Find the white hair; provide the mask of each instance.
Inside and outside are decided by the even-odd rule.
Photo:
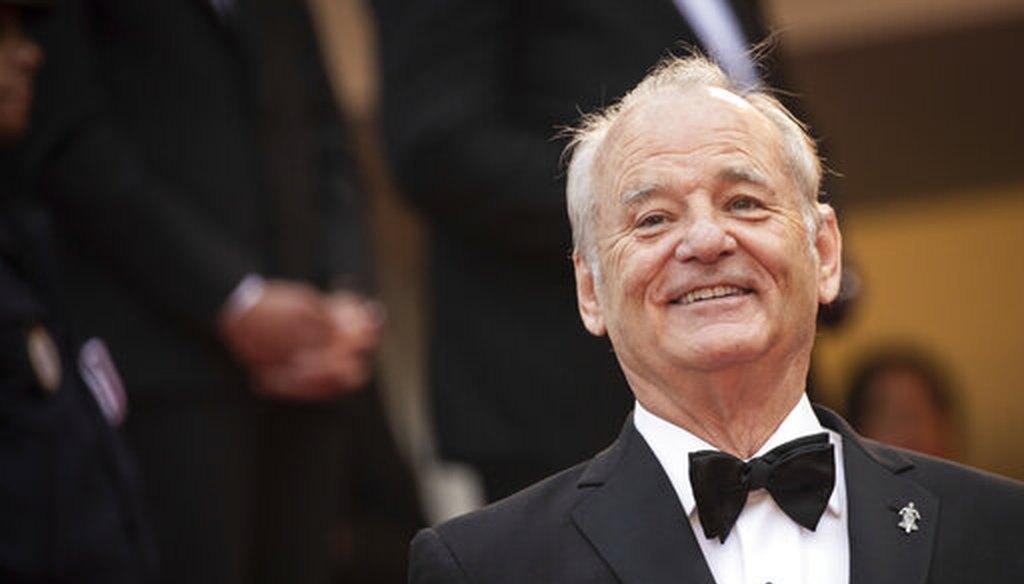
[[[565,151],[569,158],[566,195],[575,253],[579,254],[599,282],[597,252],[593,232],[598,198],[595,171],[595,158],[610,129],[625,109],[654,95],[670,91],[682,93],[701,88],[719,88],[733,93],[764,115],[780,132],[786,169],[802,195],[802,214],[812,248],[819,221],[817,206],[822,170],[816,146],[803,125],[773,96],[762,86],[744,86],[731,79],[713,61],[703,56],[696,55],[687,57],[670,57],[663,61],[632,90],[617,103],[601,111],[584,116],[579,126],[569,131],[572,140]]]

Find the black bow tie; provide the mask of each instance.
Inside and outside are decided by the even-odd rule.
[[[746,462],[726,453],[708,450],[690,453],[690,479],[704,532],[707,538],[718,537],[723,544],[746,502],[748,492],[762,488],[767,490],[782,510],[797,523],[811,530],[815,530],[833,489],[835,480],[833,448],[825,432],[788,442],[759,457]]]

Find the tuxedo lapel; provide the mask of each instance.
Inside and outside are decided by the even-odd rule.
[[[573,512],[573,522],[624,584],[713,584],[714,580],[700,550],[686,516],[668,479],[652,452],[634,427],[630,416],[621,435],[614,445],[594,461],[583,475],[578,486],[594,490]]]
[[[222,2],[220,3],[216,0],[192,0],[206,16],[213,20],[219,24],[223,24],[230,19],[229,15],[234,8],[235,2]],[[223,6],[226,8],[219,8]]]
[[[594,490],[573,512],[573,522],[624,584],[656,584],[660,583],[709,584],[715,583],[672,486],[649,447],[634,428],[631,416],[618,440],[609,450],[597,457],[580,479],[579,488]],[[878,447],[858,437],[841,418],[826,409],[815,408],[822,424],[842,434],[846,480],[850,546],[850,584],[923,584],[927,580],[939,513],[939,500],[934,494],[900,475],[914,466],[913,462],[892,450]],[[900,510],[912,503],[919,514],[917,529],[909,532],[900,527]]]
[[[843,438],[843,450],[846,478],[849,526],[851,584],[922,584],[927,579],[939,513],[939,500],[935,495],[900,475],[914,466],[910,460],[889,449],[880,449],[855,435],[846,423],[834,414],[821,408],[816,408],[823,425],[839,432]],[[918,529],[908,532],[899,526],[901,518],[900,510],[912,503],[919,516],[916,522]]]

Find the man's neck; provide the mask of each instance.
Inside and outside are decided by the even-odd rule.
[[[690,373],[682,380],[663,387],[655,387],[640,380],[629,379],[638,400],[650,412],[689,431],[719,449],[744,459],[751,457],[760,449],[797,403],[803,394],[806,382],[807,367],[790,367],[780,372],[778,367],[761,368],[746,366],[696,375]]]

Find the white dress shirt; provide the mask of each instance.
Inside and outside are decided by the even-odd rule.
[[[826,509],[815,531],[804,528],[788,517],[764,489],[752,491],[735,525],[724,543],[715,538],[706,538],[701,526],[689,477],[689,452],[716,449],[691,433],[656,416],[635,403],[634,424],[652,450],[671,481],[714,578],[718,584],[847,584],[849,579],[849,551],[846,492],[841,435],[821,427],[805,394],[755,456],[759,456],[784,443],[797,438],[826,431],[834,448],[836,460],[836,483]]]

